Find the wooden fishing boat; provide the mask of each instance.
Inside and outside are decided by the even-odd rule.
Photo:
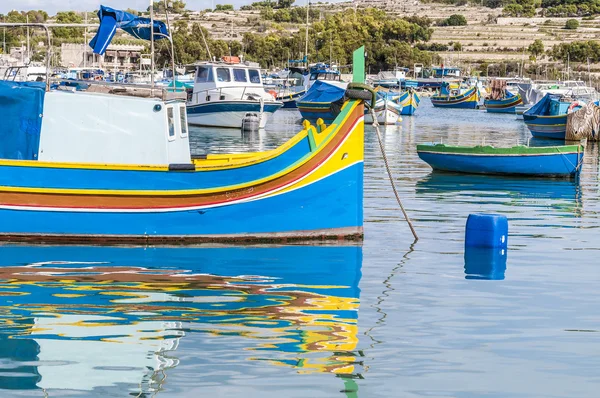
[[[400,94],[396,101],[397,101],[402,108],[401,114],[402,116],[409,115],[414,115],[414,114],[420,103],[420,98],[414,90],[410,89]]]
[[[560,176],[564,177],[573,176],[579,173],[583,158],[584,150],[580,145],[535,147],[516,146],[511,148],[496,148],[489,146],[466,147],[438,144],[436,145],[417,145],[418,156],[435,170],[439,170],[475,174],[498,174],[536,176]]]
[[[373,111],[377,120],[378,124],[387,125],[392,125],[402,120],[401,116],[402,106],[397,101],[399,96],[389,92],[381,91],[377,91],[377,99],[375,107],[373,110],[366,108],[365,111],[365,123],[370,124],[374,122],[372,111]]]
[[[372,92],[348,89],[340,112],[330,125],[304,123],[302,131],[280,147],[266,152],[192,157],[190,149],[185,93],[153,88],[143,93],[123,88],[104,92],[51,90],[50,80],[45,83],[0,82],[0,116],[3,121],[0,145],[0,240],[47,242],[168,242],[172,243],[344,239],[361,239],[363,219],[363,183],[364,107],[362,98],[372,98]],[[364,49],[359,49],[354,57],[363,63],[355,65],[357,83],[364,79]],[[112,25],[100,27],[98,32],[109,38],[116,25],[112,17]]]
[[[515,94],[505,91],[504,97],[499,99],[486,99],[484,103],[487,112],[492,113],[501,113],[516,114],[516,107],[522,104],[523,102],[520,94]]]
[[[326,123],[332,123],[339,113],[343,104],[344,95],[346,90],[346,85],[342,83],[328,82],[320,80],[314,82],[314,83],[303,97],[296,101],[298,109],[304,119],[314,123],[320,118]]]
[[[546,94],[539,102],[523,113],[524,121],[533,136],[538,137],[564,140],[565,136],[568,113],[580,109],[582,104],[576,101],[567,100],[563,100],[560,95]]]
[[[434,107],[447,108],[471,109],[475,109],[479,106],[480,95],[478,87],[475,86],[466,90],[456,89],[450,89],[449,83],[444,82],[440,90],[440,93],[431,97],[431,101]]]
[[[516,106],[523,104],[523,102],[520,94],[514,94],[507,89],[508,80],[504,79],[496,79],[491,82],[490,89],[490,93],[489,97],[485,99],[484,104],[488,113],[505,113],[516,114]]]

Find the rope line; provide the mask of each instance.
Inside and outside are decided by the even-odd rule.
[[[373,119],[373,126],[375,127],[377,135],[380,148],[390,182],[394,193],[398,203],[404,216],[415,239],[415,243],[419,239],[417,234],[407,213],[406,212],[401,200],[398,192],[396,188],[392,173],[388,162],[379,127],[375,113],[373,108],[370,109]]]

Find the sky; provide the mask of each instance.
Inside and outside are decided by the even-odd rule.
[[[98,9],[100,4],[120,9],[133,8],[131,9],[145,10],[150,3],[150,0],[0,0],[0,13],[6,13],[12,10],[36,10],[40,9],[45,11],[52,15],[59,11],[71,10],[76,11],[90,11]],[[203,10],[208,8],[212,8],[213,4],[232,4],[237,8],[242,5],[251,3],[257,0],[185,0],[188,9],[193,10]],[[295,0],[299,5],[303,5],[305,0]]]

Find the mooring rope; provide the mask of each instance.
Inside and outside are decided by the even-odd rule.
[[[394,193],[398,203],[404,216],[415,239],[415,243],[419,239],[410,219],[406,212],[396,188],[392,173],[388,162],[383,142],[379,128],[379,124],[376,117],[373,106],[370,110],[373,118],[373,126],[375,127],[377,135],[380,148],[390,182]]]

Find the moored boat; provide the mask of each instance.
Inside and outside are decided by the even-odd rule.
[[[516,107],[522,104],[523,102],[520,94],[510,92],[507,88],[507,80],[494,80],[492,83],[490,96],[483,101],[487,112],[492,113],[503,113],[516,114]]]
[[[418,156],[436,170],[475,174],[520,175],[531,176],[566,177],[575,175],[579,173],[583,159],[584,150],[582,146],[578,145],[533,147],[517,146],[510,148],[498,148],[487,146],[466,147],[462,146],[449,146],[442,144],[435,145],[417,145]]]
[[[260,128],[264,128],[269,116],[282,107],[283,103],[276,100],[272,94],[266,92],[263,87],[261,74],[259,69],[242,64],[203,62],[195,65],[196,77],[193,90],[187,102],[187,111],[189,123],[196,125],[216,127],[241,128],[244,119],[248,113],[254,113],[258,115],[260,122]]]
[[[567,120],[568,114],[581,108],[584,103],[566,98],[560,95],[550,94],[546,94],[539,102],[523,113],[524,121],[533,136],[538,137],[565,140]]]
[[[431,101],[434,107],[447,108],[475,109],[479,106],[480,95],[478,87],[472,87],[468,89],[459,89],[461,88],[451,89],[448,83],[443,82],[439,93],[431,97]]]
[[[326,123],[331,123],[336,118],[340,111],[343,104],[343,99],[346,89],[346,84],[342,83],[334,83],[317,80],[310,88],[305,95],[296,102],[299,110],[303,118],[315,124],[318,119],[322,119]]]
[[[331,125],[304,123],[303,130],[279,148],[264,152],[193,157],[190,149],[185,92],[154,88],[144,92],[120,88],[103,92],[50,90],[51,83],[47,76],[46,84],[36,83],[0,82],[0,115],[4,119],[0,145],[0,240],[46,242],[103,242],[126,243],[170,242],[174,243],[343,239],[362,239],[364,112],[363,99],[372,94],[365,91],[348,90],[339,114]],[[139,18],[138,35],[152,36],[147,19]],[[99,34],[117,28],[113,17],[112,26],[100,26]],[[354,59],[365,60],[362,48]]]
[[[379,124],[388,125],[392,125],[402,120],[401,115],[403,107],[398,102],[398,96],[393,93],[381,91],[378,91],[376,104],[373,110],[366,108],[365,111],[365,123],[374,123],[373,112],[378,123]]]
[[[402,108],[401,115],[414,115],[414,114],[420,103],[420,98],[416,92],[412,89],[408,89],[400,94],[397,101]]]

